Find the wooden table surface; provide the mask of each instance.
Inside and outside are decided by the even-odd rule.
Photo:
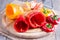
[[[47,7],[53,8],[55,10],[60,11],[60,0],[45,0],[44,4],[47,5],[49,6]],[[2,11],[5,7],[6,4],[12,2],[14,0],[0,0],[0,11]],[[56,28],[56,32],[54,33],[56,33],[55,38],[54,40],[60,40],[60,27],[59,25],[57,30]],[[1,35],[0,36],[0,40],[12,40],[8,38]],[[42,0],[37,0],[38,2]],[[21,0],[24,1],[26,0]],[[40,40],[39,38],[38,40]],[[48,40],[47,38],[46,40]],[[29,0],[29,1],[30,1],[31,0]],[[30,38],[30,40],[31,40],[31,39]]]

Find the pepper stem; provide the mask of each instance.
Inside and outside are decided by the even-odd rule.
[[[57,20],[57,18],[58,20],[57,15],[54,15],[52,19],[55,20]]]
[[[52,24],[50,24],[45,25],[49,28],[53,27],[50,25]]]

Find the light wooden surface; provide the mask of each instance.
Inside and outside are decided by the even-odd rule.
[[[45,2],[44,3],[45,5],[48,5],[50,7],[54,9],[60,11],[60,0],[45,0]],[[7,3],[9,3],[14,0],[0,0],[0,11],[2,11],[5,8],[5,6]],[[60,24],[57,29],[57,28],[55,33],[56,33],[56,36],[53,37],[51,36],[53,38],[55,37],[55,39],[54,40],[60,40]],[[1,35],[0,35],[0,40],[12,40],[8,38]],[[47,39],[43,38],[43,40],[53,40],[48,38]],[[34,40],[42,40],[42,39],[34,39]],[[40,0],[38,0],[38,3]],[[32,40],[31,38],[30,40]],[[25,40],[23,39],[23,40]],[[22,0],[23,1],[23,0]],[[24,0],[25,1],[25,0]],[[29,1],[30,1],[30,0]],[[28,39],[27,39],[28,40]]]

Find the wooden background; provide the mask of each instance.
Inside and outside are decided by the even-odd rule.
[[[45,5],[47,5],[49,7],[55,10],[60,11],[60,0],[45,0],[45,1],[43,0]],[[5,5],[15,0],[0,0],[0,13],[5,7]],[[55,32],[56,34],[55,34],[55,39],[54,40],[60,40],[60,24],[56,30],[56,32]],[[0,40],[12,40],[8,38],[3,36],[0,34]],[[38,2],[42,0],[37,0]],[[21,1],[25,1],[25,0],[21,0]],[[46,40],[49,40],[48,38]],[[40,40],[39,38],[38,40]],[[31,1],[31,0],[28,1]],[[32,39],[29,39],[32,40]],[[42,39],[41,39],[42,40]],[[44,39],[45,40],[45,39]],[[52,39],[53,40],[53,39]]]

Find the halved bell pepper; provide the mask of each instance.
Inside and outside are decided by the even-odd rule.
[[[46,19],[43,13],[41,12],[35,11],[31,11],[31,13],[30,11],[26,17],[27,17],[27,20],[32,28],[34,28],[41,27],[42,23],[43,25],[44,23],[46,20]]]
[[[20,32],[25,32],[29,29],[29,25],[25,18],[25,17],[20,15],[15,21],[14,26],[15,31]]]
[[[23,15],[23,11],[24,12],[22,8],[23,7],[18,6],[20,5],[12,4],[7,4],[6,9],[6,16],[10,19],[14,19],[19,15]]]

